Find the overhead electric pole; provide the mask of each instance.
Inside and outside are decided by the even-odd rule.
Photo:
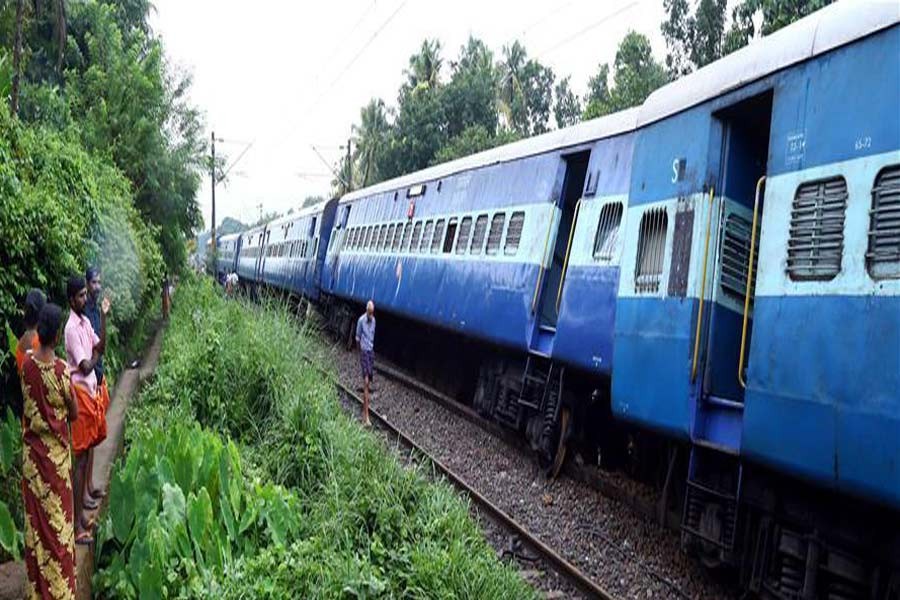
[[[352,162],[351,145],[352,139],[348,138],[347,147],[347,171],[346,192],[349,193],[352,189]]]
[[[215,144],[216,140],[214,130],[211,134],[211,198],[212,202],[211,215],[212,224],[211,225],[211,240],[213,256],[215,256],[216,244],[216,210],[215,195],[216,179]]]

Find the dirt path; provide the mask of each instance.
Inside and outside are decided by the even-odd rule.
[[[136,369],[128,369],[122,373],[113,392],[110,407],[107,413],[107,439],[95,448],[93,476],[95,485],[104,490],[108,490],[111,469],[122,449],[127,407],[142,383],[152,374],[158,364],[164,330],[164,326],[158,329],[150,345],[145,352],[140,367]],[[12,562],[0,565],[0,600],[17,600],[24,597],[26,574],[23,562]],[[93,573],[93,546],[84,546],[76,545],[77,599],[91,599],[91,580]],[[105,499],[103,505],[98,510],[89,512],[88,515],[99,517],[99,512],[105,509]]]

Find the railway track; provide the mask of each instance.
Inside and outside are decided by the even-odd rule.
[[[577,570],[598,588],[583,593],[586,597],[651,598],[738,598],[738,593],[729,579],[712,576],[680,551],[678,535],[672,535],[674,515],[666,513],[666,527],[660,526],[658,505],[643,487],[636,491],[612,475],[567,462],[565,476],[556,481],[544,479],[524,441],[460,403],[392,365],[379,361],[375,365],[382,382],[377,383],[372,406],[395,427],[398,422],[406,437],[418,439],[416,446],[452,471],[485,498]],[[341,349],[338,343],[318,356],[320,365],[323,360],[334,368],[326,375],[358,386],[356,356]],[[359,402],[358,392],[343,382],[338,387],[355,403]],[[484,532],[495,548],[502,549],[486,527]],[[573,583],[571,590],[584,590]],[[557,571],[549,560],[544,564]],[[480,439],[472,429],[481,431]]]
[[[619,600],[565,558],[544,543],[527,528],[491,501],[445,464],[431,454],[401,429],[384,416],[370,407],[369,413],[378,428],[423,459],[458,489],[468,496],[481,512],[491,520],[516,536],[576,589],[589,598],[597,598],[603,600]],[[363,401],[356,391],[319,366],[308,357],[303,357],[334,384],[342,395],[361,406]]]

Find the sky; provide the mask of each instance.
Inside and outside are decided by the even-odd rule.
[[[218,153],[224,153],[231,163],[247,150],[229,172],[227,182],[216,187],[216,223],[228,216],[250,223],[264,213],[282,213],[299,206],[308,195],[329,195],[332,168],[343,151],[362,106],[375,96],[394,106],[405,66],[425,38],[436,38],[442,43],[446,80],[450,64],[470,35],[483,39],[498,59],[502,48],[517,39],[523,42],[530,56],[553,68],[558,78],[570,75],[573,88],[582,97],[599,63],[613,62],[618,43],[631,28],[648,36],[658,59],[664,57],[665,45],[659,29],[664,17],[662,0],[558,0],[554,2],[531,0],[333,0],[324,2],[259,0],[156,0],[150,25],[163,40],[170,63],[193,76],[190,100],[205,113],[207,132],[216,131]],[[207,174],[197,196],[207,226],[210,222],[211,202],[210,178]]]

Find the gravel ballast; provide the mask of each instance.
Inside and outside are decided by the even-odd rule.
[[[713,580],[697,562],[682,553],[677,534],[639,516],[625,504],[606,497],[585,484],[563,476],[555,480],[547,480],[534,459],[454,412],[447,410],[420,391],[379,374],[375,378],[372,407],[473,487],[615,596],[622,598],[737,598],[736,592]],[[361,388],[357,355],[332,346],[323,350],[322,355],[344,383],[354,389]],[[486,535],[498,550],[510,546],[507,531],[485,527]]]

